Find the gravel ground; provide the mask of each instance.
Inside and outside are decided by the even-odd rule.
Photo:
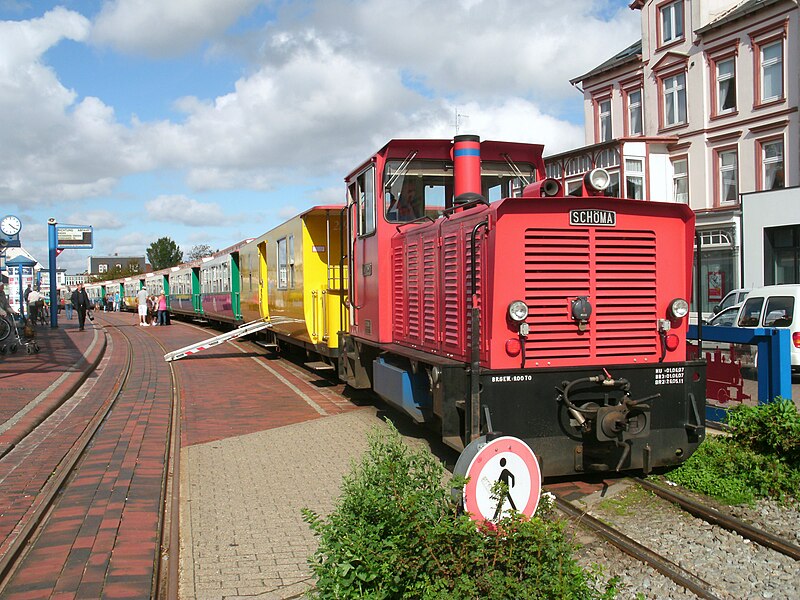
[[[604,497],[588,497],[585,502],[591,514],[616,527],[632,538],[710,583],[721,598],[740,599],[751,598],[800,599],[800,565],[789,557],[765,548],[687,514],[671,504],[637,488],[631,489],[621,483],[608,489]],[[603,565],[606,577],[619,576],[624,587],[619,598],[694,598],[694,595],[679,587],[663,576],[608,545],[576,532],[576,541],[584,544],[577,557],[584,567],[594,563]],[[793,540],[797,540],[798,511],[772,502],[761,502],[754,508],[736,508],[737,516]]]

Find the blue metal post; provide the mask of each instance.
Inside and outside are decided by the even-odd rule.
[[[57,239],[56,228],[57,222],[53,217],[48,220],[49,277],[50,289],[50,318],[51,328],[57,328],[58,324],[57,320],[57,316],[59,301],[57,289],[56,272],[56,253]]]
[[[20,315],[24,324],[26,317],[26,312],[27,306],[24,298],[23,277],[23,265],[19,264],[17,267],[18,271],[19,287],[19,291]]]

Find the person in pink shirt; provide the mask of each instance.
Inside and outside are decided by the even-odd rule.
[[[162,292],[159,296],[157,302],[157,309],[158,325],[163,326],[167,325],[167,303],[165,294]]]

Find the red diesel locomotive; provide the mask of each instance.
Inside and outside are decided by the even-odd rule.
[[[341,378],[355,388],[369,388],[419,421],[435,425],[445,442],[459,451],[481,435],[513,435],[526,441],[540,458],[543,476],[614,470],[650,470],[683,462],[704,438],[705,362],[687,359],[686,337],[692,282],[694,215],[686,205],[605,197],[601,191],[609,175],[600,169],[586,175],[583,196],[565,196],[558,180],[546,179],[541,145],[482,141],[476,136],[458,136],[453,140],[393,140],[346,178],[348,197],[341,229],[341,287],[346,289],[337,351],[331,352]]]

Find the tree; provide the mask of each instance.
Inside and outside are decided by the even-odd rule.
[[[146,252],[147,257],[154,271],[174,266],[178,264],[182,261],[183,253],[180,248],[174,241],[167,237],[163,237],[150,244]]]
[[[193,246],[186,254],[185,259],[187,261],[192,261],[197,260],[212,254],[212,250],[210,246],[206,244],[201,244]]]

